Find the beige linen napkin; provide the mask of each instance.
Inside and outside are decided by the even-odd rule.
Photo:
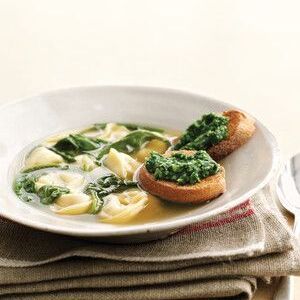
[[[0,299],[135,299],[193,299],[216,297],[232,297],[250,299],[255,291],[257,279],[288,274],[297,274],[300,270],[300,250],[287,225],[274,203],[274,197],[269,188],[265,188],[251,199],[225,213],[205,222],[189,226],[176,234],[164,240],[134,245],[114,245],[95,243],[38,231],[1,219],[0,226],[1,241],[0,246]]]

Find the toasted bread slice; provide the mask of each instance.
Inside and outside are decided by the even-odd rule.
[[[255,131],[255,122],[253,118],[246,114],[240,111],[230,110],[231,111],[226,111],[222,113],[224,117],[225,116],[229,118],[228,131],[229,129],[228,138],[213,146],[207,150],[207,151],[212,158],[217,161],[222,159],[247,142],[251,138]]]
[[[154,176],[150,173],[148,171],[145,166],[143,166],[139,171],[137,178],[140,185],[143,189],[151,194],[158,196],[164,199],[176,202],[185,203],[198,203],[213,199],[217,197],[221,194],[225,192],[226,188],[225,175],[225,170],[221,165],[219,172],[216,174],[208,177],[193,185],[184,185],[182,186],[170,181],[156,180]],[[180,150],[175,152],[182,152],[186,154],[193,154],[195,151]],[[176,151],[172,151],[165,154],[165,155],[169,156]]]

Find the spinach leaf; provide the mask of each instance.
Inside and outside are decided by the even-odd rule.
[[[105,128],[107,124],[108,123],[95,123],[92,128],[89,129],[101,130],[105,129]]]
[[[162,133],[165,131],[163,129],[154,127],[148,126],[139,125],[131,123],[115,123],[118,125],[126,127],[128,130],[132,131],[140,129],[145,130],[157,132]],[[101,130],[105,129],[107,123],[98,123],[94,124],[92,129]]]
[[[119,178],[114,174],[110,174],[99,178],[96,182],[89,183],[85,189],[85,193],[91,195],[92,201],[92,205],[90,211],[91,214],[96,214],[102,209],[103,203],[103,198],[108,195],[112,193],[122,192],[127,189],[133,187],[137,187],[137,183],[133,181],[129,181],[123,180]]]
[[[20,176],[16,178],[13,188],[17,196],[22,200],[26,202],[32,201],[34,199],[33,195],[36,191],[35,184],[38,178],[38,176],[33,174],[21,174]]]
[[[92,203],[90,208],[88,212],[88,213],[92,214],[96,214],[99,213],[103,206],[104,202],[102,197],[100,196],[98,196],[97,192],[91,189],[90,194],[92,201]]]
[[[165,131],[163,129],[154,127],[148,126],[137,125],[132,123],[117,123],[118,125],[122,125],[126,127],[127,129],[132,131],[135,130],[141,129],[144,130],[152,131],[162,133]]]
[[[67,137],[60,140],[52,147],[49,149],[51,150],[62,156],[67,162],[75,162],[75,156],[76,156],[87,151],[91,151],[100,148],[105,144],[108,143],[103,140],[96,138],[90,138],[80,134],[76,134],[72,135],[72,134]]]
[[[25,169],[22,170],[22,173],[28,173],[39,170],[47,168],[56,168],[61,170],[65,170],[69,169],[69,165],[65,164],[66,165],[48,164],[50,165],[46,165],[38,166],[34,167]]]
[[[103,197],[114,192],[121,192],[131,187],[136,187],[137,183],[133,181],[122,180],[122,179],[113,174],[109,174],[99,178],[98,178],[97,182],[89,183],[85,189],[86,194],[92,192],[90,191],[95,191],[98,195]]]
[[[153,139],[158,139],[163,141],[170,145],[170,143],[164,136],[159,133],[153,132],[146,130],[139,129],[129,133],[129,134],[117,141],[106,145],[99,151],[97,159],[98,163],[104,155],[108,153],[111,148],[113,148],[121,152],[126,153],[131,153],[137,150],[139,150],[144,143]]]
[[[48,185],[44,185],[38,190],[37,195],[39,196],[40,200],[41,203],[47,205],[52,204],[56,199],[62,195],[70,193],[70,191],[68,188],[57,186]]]

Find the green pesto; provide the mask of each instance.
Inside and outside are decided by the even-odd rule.
[[[219,170],[220,166],[210,157],[206,151],[201,150],[192,155],[189,156],[182,153],[175,153],[169,157],[165,157],[157,153],[152,152],[145,164],[146,168],[157,180],[161,180],[172,181],[180,185],[194,184],[209,176],[216,174]]]
[[[174,150],[184,149],[191,150],[206,150],[216,144],[228,137],[228,127],[229,119],[226,117],[212,113],[204,115],[201,119],[196,121],[191,125],[187,129],[180,138],[179,142],[173,146]]]

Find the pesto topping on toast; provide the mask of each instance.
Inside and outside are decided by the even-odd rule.
[[[181,153],[175,153],[168,157],[163,156],[153,151],[145,163],[145,166],[149,173],[153,174],[156,180],[162,180],[171,181],[181,185],[195,184],[196,183],[207,177],[215,174],[219,171],[220,167],[208,154],[206,151],[201,150],[192,155],[188,155]]]
[[[186,149],[187,150],[206,150],[216,144],[217,144],[228,137],[228,126],[229,120],[227,117],[213,113],[205,114],[201,119],[196,121],[188,127],[181,137],[178,143],[173,146],[174,150]]]

